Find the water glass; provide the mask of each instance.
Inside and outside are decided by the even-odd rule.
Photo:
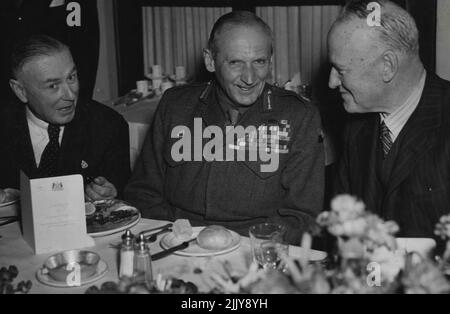
[[[249,231],[252,253],[255,262],[257,262],[263,269],[282,269],[281,260],[281,255],[283,254],[288,255],[288,245],[285,241],[286,227],[282,225],[273,223],[262,223],[250,227]]]

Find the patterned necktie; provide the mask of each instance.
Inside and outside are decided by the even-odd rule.
[[[382,144],[384,156],[385,158],[389,152],[391,148],[393,143],[392,140],[391,133],[389,129],[384,122],[383,120],[380,125],[380,139]]]
[[[57,168],[60,150],[59,142],[59,138],[60,126],[56,125],[49,124],[48,128],[49,142],[45,148],[41,157],[38,171],[40,177],[49,177],[57,175]]]

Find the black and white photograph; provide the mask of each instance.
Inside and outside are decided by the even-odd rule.
[[[0,294],[150,294],[158,304],[176,312],[275,311],[285,306],[275,295],[321,294],[449,294],[450,284],[450,0],[28,0],[2,0],[0,12]]]

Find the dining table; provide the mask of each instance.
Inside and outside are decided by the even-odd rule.
[[[0,268],[15,265],[19,272],[15,282],[32,280],[32,287],[29,293],[48,294],[78,294],[85,293],[88,288],[93,285],[99,287],[106,282],[119,282],[119,262],[121,237],[125,231],[94,238],[95,246],[82,249],[97,253],[107,266],[107,272],[96,281],[85,285],[71,287],[67,286],[61,287],[53,287],[39,281],[37,275],[48,258],[57,252],[35,255],[32,249],[27,243],[22,236],[20,225],[17,221],[0,227]],[[213,277],[218,275],[225,278],[233,276],[241,277],[246,274],[252,261],[252,257],[249,238],[241,235],[239,245],[233,250],[223,254],[204,256],[183,256],[175,253],[152,262],[153,279],[158,277],[166,279],[174,278],[195,284],[199,293],[208,293],[217,287],[217,282]],[[169,221],[164,221],[142,218],[138,223],[129,229],[135,236],[142,231],[166,225]],[[149,244],[151,255],[165,250],[160,242],[164,235],[160,235],[155,242]],[[295,246],[289,246],[289,256],[300,257],[303,251],[301,247]]]

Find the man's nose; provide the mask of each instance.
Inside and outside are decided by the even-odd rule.
[[[70,84],[64,84],[64,89],[63,94],[64,92],[63,96],[65,100],[73,100],[75,99],[77,87],[73,86]]]
[[[341,85],[341,81],[337,72],[335,68],[332,68],[330,73],[328,85],[330,89],[334,89],[340,86]]]
[[[251,65],[245,65],[243,71],[241,75],[241,81],[248,85],[253,85],[255,81],[256,77],[255,71]]]

